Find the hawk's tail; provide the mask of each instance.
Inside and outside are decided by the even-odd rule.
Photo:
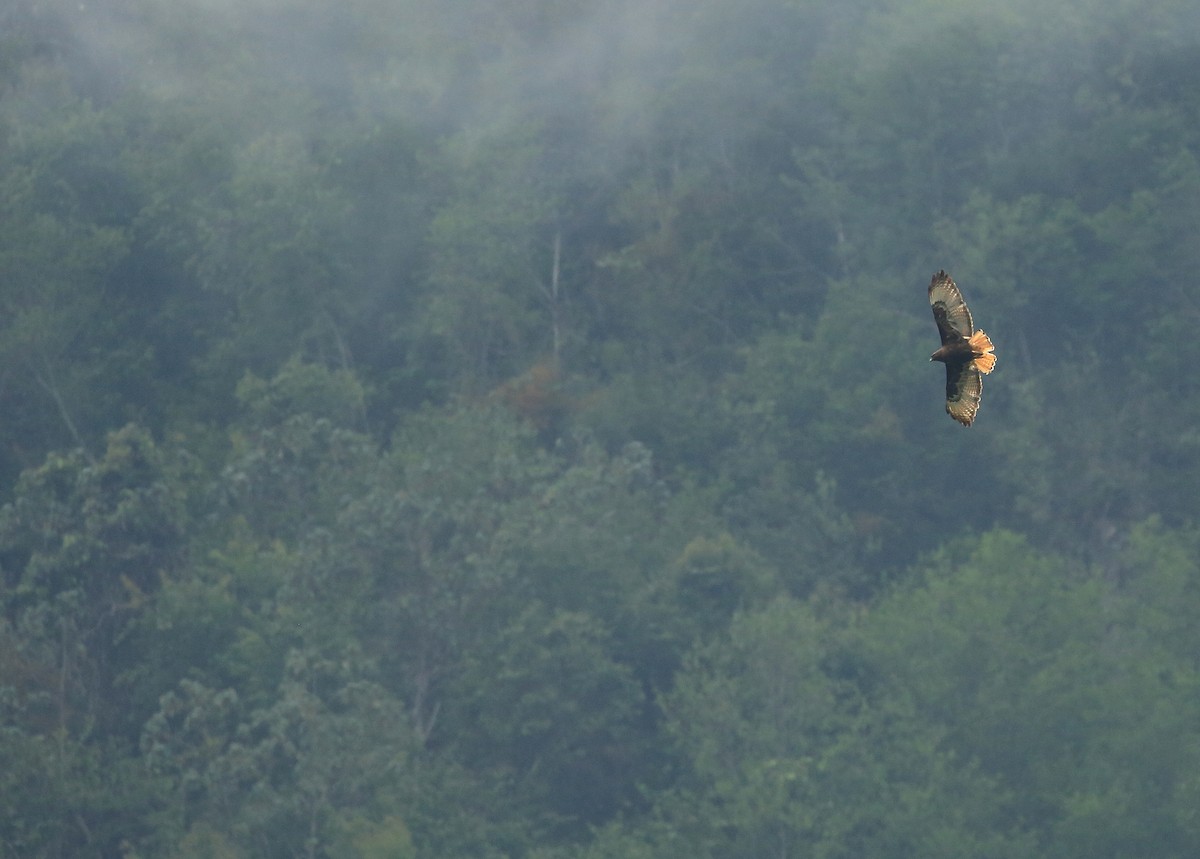
[[[985,374],[991,373],[996,363],[996,358],[993,345],[989,338],[983,330],[978,330],[969,338],[969,345],[976,356],[973,360],[974,366],[981,372]]]

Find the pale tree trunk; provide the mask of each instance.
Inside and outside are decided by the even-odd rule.
[[[542,284],[541,289],[547,301],[550,313],[552,341],[552,354],[553,368],[556,374],[560,368],[562,341],[562,323],[560,281],[561,265],[561,230],[556,230],[554,237],[550,280],[548,285]]]

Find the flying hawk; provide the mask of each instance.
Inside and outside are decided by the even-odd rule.
[[[971,314],[957,286],[945,271],[939,271],[933,277],[927,292],[941,339],[942,346],[932,354],[930,360],[943,362],[946,367],[946,412],[963,426],[971,426],[978,410],[982,389],[982,375],[991,373],[996,363],[993,344],[983,330],[975,330]]]

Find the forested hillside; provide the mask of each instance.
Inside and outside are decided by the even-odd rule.
[[[0,26],[0,857],[706,859],[945,857],[1194,857],[1200,840],[1200,123],[1200,8],[1187,0],[5,0]],[[926,286],[939,268],[951,271],[1000,356],[972,429],[948,419]]]

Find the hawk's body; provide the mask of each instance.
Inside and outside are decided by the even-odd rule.
[[[982,330],[975,330],[971,314],[953,280],[943,270],[934,275],[928,290],[929,299],[943,345],[929,359],[946,364],[946,412],[966,427],[971,425],[978,410],[982,389],[982,375],[990,373],[996,364],[993,344]]]

